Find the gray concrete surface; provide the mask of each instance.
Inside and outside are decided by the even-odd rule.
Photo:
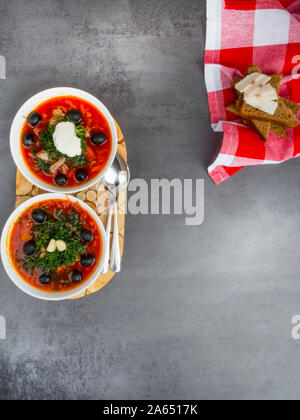
[[[300,398],[300,343],[291,339],[291,317],[300,313],[299,211],[300,207],[299,161],[295,160],[281,165],[246,169],[218,188],[208,179],[206,169],[218,144],[218,137],[211,131],[203,77],[203,62],[205,23],[205,2],[201,0],[145,0],[35,1],[0,0],[0,53],[7,59],[7,80],[0,80],[0,174],[1,184],[0,221],[2,226],[14,205],[15,166],[10,156],[8,142],[10,125],[17,108],[31,95],[42,89],[59,85],[70,85],[90,91],[103,100],[118,120],[126,136],[132,175],[149,180],[153,178],[205,178],[205,222],[200,227],[185,227],[184,216],[127,216],[126,247],[122,272],[102,291],[83,300],[51,303],[36,300],[22,293],[10,282],[1,265],[0,280],[0,314],[7,320],[7,339],[0,341],[0,399],[63,399],[201,399]]]

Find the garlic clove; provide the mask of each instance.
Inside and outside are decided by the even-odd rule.
[[[49,243],[47,248],[47,252],[52,253],[56,250],[56,241],[53,239],[51,239]]]
[[[56,243],[56,247],[58,250],[58,251],[62,252],[66,250],[67,247],[65,242],[62,240],[57,240]]]

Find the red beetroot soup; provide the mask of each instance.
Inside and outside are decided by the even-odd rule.
[[[51,98],[35,108],[26,119],[21,134],[21,149],[23,158],[30,171],[43,182],[58,187],[74,187],[85,184],[95,178],[106,166],[112,150],[112,135],[108,122],[102,113],[94,105],[83,99],[71,96]],[[70,139],[70,130],[72,135]]]
[[[102,256],[103,248],[102,235],[96,222],[85,209],[78,204],[66,199],[52,199],[34,204],[23,212],[13,226],[10,238],[9,249],[10,257],[16,271],[27,283],[44,292],[64,292],[74,289],[89,279],[94,272]]]

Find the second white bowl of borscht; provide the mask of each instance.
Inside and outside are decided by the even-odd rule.
[[[10,147],[13,158],[18,168],[27,180],[41,189],[52,192],[73,193],[89,188],[100,181],[115,159],[117,148],[117,132],[114,120],[107,108],[94,96],[84,91],[68,87],[59,87],[42,91],[25,102],[17,113],[12,124],[10,134]]]
[[[1,240],[1,255],[4,267],[11,280],[22,290],[26,293],[37,298],[47,300],[61,300],[69,298],[81,293],[89,287],[99,276],[102,270],[107,243],[105,231],[102,223],[98,216],[87,204],[73,196],[57,193],[51,193],[33,197],[16,208],[8,219],[3,230]]]

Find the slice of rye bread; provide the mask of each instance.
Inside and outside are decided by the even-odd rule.
[[[233,103],[225,107],[226,110],[234,114],[235,115],[239,116],[241,118],[238,108],[238,105],[236,101],[235,103]],[[249,121],[242,119],[243,124],[245,125],[249,125]]]
[[[242,93],[236,89],[235,85],[243,79],[244,78],[238,77],[234,79],[232,84],[234,91],[235,94],[237,99],[236,104],[236,105],[239,110],[243,102],[243,93]]]
[[[271,131],[279,137],[284,139],[286,137],[287,129],[284,127],[277,124],[272,123],[271,126]],[[282,99],[286,106],[292,110],[294,114],[297,114],[300,110],[300,104],[298,104],[285,98],[282,98]]]
[[[256,65],[252,65],[248,66],[248,67],[246,71],[246,74],[249,75],[255,72],[262,73],[261,69]]]
[[[254,119],[252,121],[251,119],[251,124],[255,129],[256,130],[263,141],[266,142],[268,139],[271,128],[271,124],[270,123],[266,121],[262,121]]]
[[[272,115],[260,110],[248,105],[247,103],[243,103],[240,109],[241,116],[246,119],[257,119],[267,121],[281,125],[290,128],[294,128],[300,124],[300,121],[296,117],[292,110],[284,104],[283,98],[279,97],[278,100],[278,106],[273,116]]]
[[[285,98],[282,98],[286,106],[287,106],[295,113],[293,114],[297,114],[300,110],[300,104],[294,102]]]
[[[271,124],[270,122],[263,121],[253,119],[255,120],[243,120],[244,125],[252,125],[252,126],[258,133],[264,142],[266,142],[268,138],[270,130]],[[240,115],[237,103],[234,103],[226,107],[226,111],[227,110],[234,114],[238,116],[240,116]]]
[[[270,128],[269,130],[279,137],[283,139],[286,137],[286,128],[277,124],[266,122],[259,120],[253,120],[252,124],[262,137],[265,140],[267,136],[267,130],[268,126],[264,123],[270,124]],[[236,103],[233,103],[226,107],[226,109],[235,115],[241,117]],[[296,110],[300,107],[300,105],[296,104],[292,101],[286,100],[288,106],[291,106],[291,109],[295,111]],[[251,121],[246,120],[242,120],[243,124],[247,125],[248,126]]]
[[[235,115],[240,116],[239,112],[237,108],[236,103],[233,103],[231,104],[227,106],[226,105],[226,110],[227,110]]]
[[[279,137],[283,139],[286,137],[287,132],[287,128],[284,127],[277,124],[271,124],[271,126],[270,131]]]
[[[283,76],[282,74],[274,74],[270,76],[271,78],[270,82],[269,82],[276,90],[278,95],[279,93],[279,92]]]

